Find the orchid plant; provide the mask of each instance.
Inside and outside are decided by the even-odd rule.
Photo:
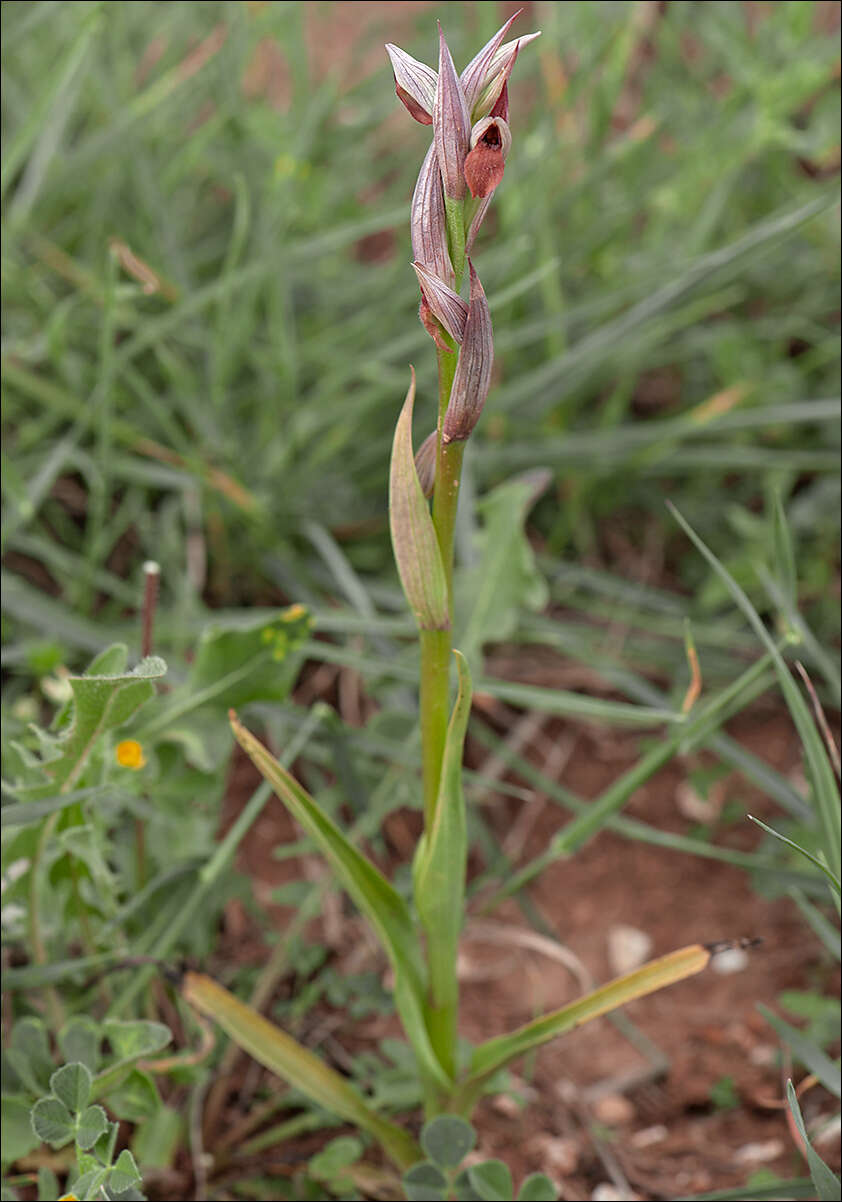
[[[459,75],[440,29],[438,72],[393,45],[387,45],[399,98],[416,122],[432,126],[433,140],[420,168],[411,204],[412,261],[420,289],[420,319],[435,344],[439,376],[437,426],[414,455],[411,428],[416,388],[414,370],[393,438],[389,496],[391,534],[400,580],[419,629],[424,831],[413,860],[413,907],[232,712],[231,721],[236,739],[331,865],[336,877],[374,929],[393,969],[395,1006],[415,1055],[427,1120],[444,1114],[468,1118],[503,1066],[569,1029],[703,969],[720,946],[693,945],[657,959],[566,1006],[474,1048],[467,1065],[457,1055],[459,987],[456,955],[464,918],[467,839],[461,760],[471,704],[471,680],[467,662],[452,646],[454,528],[464,450],[482,412],[489,389],[493,359],[492,329],[487,298],[471,258],[477,235],[503,173],[510,145],[508,80],[521,50],[540,35],[534,33],[506,42],[512,16]],[[351,1084],[312,1053],[204,974],[188,971],[181,986],[187,1001],[216,1020],[242,1048],[326,1109],[374,1136],[395,1165],[406,1170],[424,1158],[412,1134],[375,1110]],[[455,657],[459,686],[451,707],[450,662]],[[467,301],[462,295],[467,270]]]

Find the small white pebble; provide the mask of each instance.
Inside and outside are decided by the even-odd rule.
[[[644,963],[652,949],[652,939],[646,932],[630,926],[619,924],[610,929],[607,937],[609,962],[613,971],[619,975],[632,971]]]
[[[640,1130],[636,1132],[631,1136],[630,1141],[631,1145],[639,1149],[648,1147],[663,1141],[668,1136],[668,1130],[666,1126],[658,1124]]]
[[[785,1149],[782,1141],[778,1139],[746,1144],[735,1153],[735,1160],[741,1164],[759,1164],[771,1161],[782,1155]]]
[[[749,962],[749,956],[744,949],[737,947],[723,951],[712,958],[711,965],[712,969],[721,975],[730,975],[744,970]]]
[[[636,1196],[632,1195],[628,1196],[620,1193],[613,1184],[606,1182],[601,1182],[596,1186],[591,1195],[592,1202],[634,1202]]]

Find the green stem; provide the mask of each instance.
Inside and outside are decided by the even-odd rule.
[[[434,819],[449,716],[449,678],[451,647],[451,634],[449,630],[421,630],[420,635],[421,665],[420,686],[420,702],[425,829],[430,830]]]

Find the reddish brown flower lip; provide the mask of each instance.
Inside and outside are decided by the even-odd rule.
[[[511,136],[506,123],[502,118],[488,117],[478,122],[471,134],[471,149],[466,158],[464,168],[465,179],[473,197],[485,198],[493,192],[502,180],[506,156],[511,144]]]

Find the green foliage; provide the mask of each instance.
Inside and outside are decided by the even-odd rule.
[[[445,1202],[448,1198],[462,1202],[475,1202],[479,1199],[489,1202],[515,1202],[511,1172],[500,1160],[485,1160],[460,1170],[462,1162],[475,1145],[476,1135],[469,1123],[455,1115],[441,1115],[424,1124],[419,1141],[428,1158],[412,1166],[403,1176],[404,1191],[409,1202]],[[516,1197],[518,1202],[555,1202],[558,1194],[551,1181],[544,1174],[536,1173],[525,1178]]]

